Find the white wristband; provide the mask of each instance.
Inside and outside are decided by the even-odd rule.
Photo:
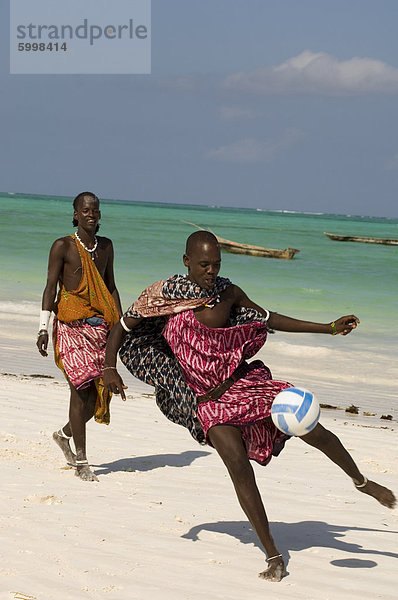
[[[131,332],[131,329],[127,327],[127,326],[124,321],[124,317],[121,317],[120,319],[120,323],[123,329],[127,332]]]
[[[40,316],[39,331],[43,330],[48,331],[49,320],[50,320],[51,311],[47,310],[41,310],[40,312]]]

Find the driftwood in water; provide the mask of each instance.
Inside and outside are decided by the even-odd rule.
[[[347,241],[356,242],[371,243],[387,245],[398,245],[398,239],[383,238],[379,238],[356,236],[350,236],[334,234],[325,232],[323,233],[332,240],[337,241]]]
[[[292,259],[296,253],[300,252],[300,250],[291,248],[287,248],[283,250],[279,249],[275,249],[241,243],[236,242],[222,238],[212,232],[215,236],[220,246],[220,248],[228,252],[232,253],[263,257],[285,259]],[[183,222],[193,226],[201,230],[205,230],[205,229],[191,222],[183,221]]]

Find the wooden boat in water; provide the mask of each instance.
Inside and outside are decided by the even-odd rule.
[[[261,257],[288,259],[292,259],[300,250],[291,248],[281,249],[275,249],[235,242],[216,236],[221,249],[231,253],[242,254]]]
[[[296,253],[300,252],[300,250],[292,248],[280,249],[275,249],[235,242],[218,236],[211,231],[216,237],[221,249],[231,253],[248,255],[260,257],[287,259],[292,259]],[[184,221],[183,222],[193,226],[201,230],[205,230],[205,229],[193,223]]]
[[[341,241],[358,242],[379,244],[388,245],[398,245],[398,239],[384,238],[379,238],[356,236],[350,236],[334,234],[325,232],[323,233],[332,240],[337,241]]]

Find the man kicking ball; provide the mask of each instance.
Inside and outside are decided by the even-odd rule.
[[[125,365],[135,376],[155,386],[159,406],[170,419],[188,426],[200,442],[198,431],[192,423],[198,422],[205,441],[215,448],[227,467],[241,505],[264,547],[267,557],[267,567],[259,576],[270,581],[280,581],[286,573],[284,561],[271,534],[265,510],[256,482],[250,459],[265,465],[282,450],[288,436],[277,430],[270,417],[272,402],[276,395],[292,384],[273,380],[269,370],[261,361],[245,362],[259,350],[266,340],[268,329],[284,331],[348,335],[360,321],[353,315],[342,317],[330,323],[318,323],[299,320],[265,310],[251,301],[243,291],[228,280],[217,276],[221,265],[220,248],[214,235],[204,230],[189,236],[183,261],[188,271],[187,276],[177,275],[148,287],[111,332],[108,340],[105,360],[104,383],[110,391],[121,394],[125,399],[123,382],[115,367],[118,349]],[[318,423],[312,431],[301,438],[306,443],[319,449],[349,476],[358,490],[373,497],[383,505],[392,508],[395,504],[394,494],[386,488],[367,479],[358,469],[352,458],[336,436]]]

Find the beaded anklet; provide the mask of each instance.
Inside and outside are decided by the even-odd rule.
[[[362,484],[356,484],[354,478],[353,480],[354,486],[358,489],[362,488],[366,486],[368,482],[368,480],[364,475],[364,480]]]
[[[282,554],[278,554],[278,555],[273,556],[266,559],[266,562],[268,562],[274,559],[278,558],[282,558]]]
[[[67,436],[64,432],[62,427],[61,429],[57,431],[57,434],[58,436],[68,440],[71,439],[72,436]]]

